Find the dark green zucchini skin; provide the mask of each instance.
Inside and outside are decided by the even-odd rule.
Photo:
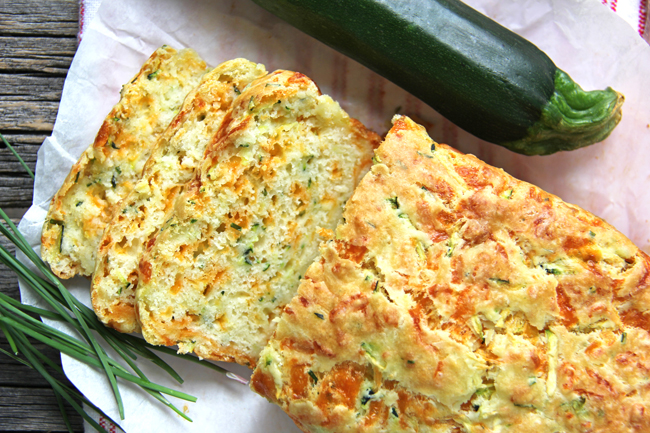
[[[553,134],[550,144],[527,145],[531,131],[536,130],[538,136],[543,115],[556,92],[556,78],[560,72],[551,59],[534,45],[461,2],[454,0],[253,0],[258,4],[299,29],[356,60],[415,95],[461,128],[484,140],[503,145],[521,153],[544,154],[585,145],[572,136],[567,143]],[[619,100],[612,90],[604,107],[612,111],[611,99]],[[604,134],[595,134],[597,140]],[[577,110],[570,113],[575,118]],[[587,125],[594,119],[586,119]]]

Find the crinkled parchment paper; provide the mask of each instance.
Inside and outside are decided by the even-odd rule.
[[[303,72],[315,80],[324,93],[332,95],[352,115],[380,133],[386,133],[394,112],[410,115],[427,127],[434,140],[451,144],[586,209],[606,219],[646,251],[650,252],[650,93],[650,48],[629,25],[595,0],[467,0],[473,6],[534,42],[586,89],[613,87],[626,95],[623,120],[607,141],[581,150],[544,157],[525,157],[480,141],[459,130],[414,97],[365,68],[285,24],[247,0],[166,1],[142,0],[137,2],[120,0],[104,2],[89,28],[69,70],[54,131],[39,151],[34,203],[19,226],[37,249],[41,228],[50,201],[77,157],[92,141],[106,113],[118,101],[120,86],[135,74],[147,57],[163,43],[177,48],[192,47],[212,65],[240,56],[265,64],[268,70],[287,69]],[[243,386],[216,373],[176,359],[169,360],[186,382],[177,388],[199,397],[198,404],[177,402],[195,421],[188,423],[135,388],[122,386],[127,418],[121,423],[125,431],[298,432],[288,416]],[[113,418],[118,419],[115,402],[103,375],[65,356],[62,360],[68,377],[87,396]],[[77,296],[88,301],[88,281],[79,278],[66,282]],[[152,380],[171,386],[175,383],[162,373],[146,367]],[[25,302],[36,302],[27,289],[22,291]],[[231,370],[247,375],[247,369],[229,364]]]

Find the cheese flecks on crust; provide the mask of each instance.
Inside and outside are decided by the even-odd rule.
[[[174,212],[164,224],[139,265],[140,279],[136,292],[137,310],[145,338],[153,344],[178,345],[181,352],[193,352],[203,358],[229,360],[253,366],[274,328],[274,319],[293,295],[305,271],[318,252],[318,228],[333,230],[342,215],[342,206],[371,164],[372,152],[379,142],[379,137],[348,116],[329,96],[321,95],[316,85],[301,73],[278,71],[252,83],[235,101],[221,128],[222,136],[207,149],[205,159],[176,202]]]
[[[285,307],[271,340],[262,352],[251,381],[251,388],[281,406],[305,432],[650,432],[650,258],[604,221],[531,185],[449,147],[433,143],[422,128],[406,117],[395,117],[393,127],[376,153],[375,163],[347,203],[343,222],[336,230],[336,239],[321,245],[322,258],[310,266],[293,300]]]
[[[96,251],[105,226],[112,217],[114,208],[131,190],[138,179],[156,141],[177,113],[185,97],[198,83],[207,70],[206,63],[191,49],[177,51],[165,45],[153,53],[135,77],[122,87],[121,98],[105,119],[92,145],[84,152],[67,177],[62,187],[53,198],[43,226],[41,245],[41,255],[56,275],[62,278],[70,278],[77,274],[90,276],[95,268]]]
[[[146,245],[166,220],[183,185],[191,179],[195,169],[202,161],[206,147],[215,136],[227,111],[238,94],[253,80],[266,75],[265,67],[243,59],[237,59],[223,63],[205,75],[199,85],[187,96],[179,113],[160,138],[144,168],[142,177],[123,201],[111,222],[104,231],[97,255],[97,263],[91,287],[91,297],[95,311],[102,322],[122,332],[133,332],[139,330],[135,312],[135,289],[138,284],[138,265]]]

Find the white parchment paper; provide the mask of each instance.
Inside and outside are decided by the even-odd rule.
[[[152,52],[162,44],[193,48],[212,65],[240,56],[266,65],[268,70],[287,69],[303,72],[317,82],[323,92],[334,96],[349,113],[377,131],[385,134],[395,111],[409,115],[427,127],[434,140],[451,144],[592,212],[610,222],[642,248],[650,253],[650,85],[650,48],[629,25],[595,0],[466,0],[471,5],[537,44],[562,68],[586,89],[612,87],[626,95],[623,120],[608,140],[581,150],[544,157],[525,157],[481,141],[458,129],[417,99],[363,67],[305,35],[246,0],[209,0],[188,2],[179,0],[105,1],[84,36],[67,76],[54,131],[39,150],[33,206],[19,225],[33,246],[38,249],[41,227],[50,201],[81,152],[91,143],[105,115],[118,100],[121,85],[129,79]],[[168,359],[186,381],[176,388],[199,397],[197,404],[177,402],[195,422],[188,423],[133,387],[122,386],[126,412],[122,427],[129,432],[260,432],[299,432],[286,414],[246,388],[216,373],[176,359]],[[62,363],[69,378],[91,400],[118,421],[116,406],[106,380],[97,372],[65,356]],[[66,283],[76,296],[88,302],[88,280],[77,278]],[[174,387],[174,382],[156,369],[144,367],[154,381]],[[26,289],[22,291],[24,302],[37,302]],[[247,369],[227,364],[228,369],[247,375]]]

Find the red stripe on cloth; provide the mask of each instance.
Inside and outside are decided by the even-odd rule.
[[[611,10],[612,9],[615,13],[617,9],[617,0],[612,0],[610,6]]]
[[[102,415],[100,415],[98,421],[99,425],[110,433],[117,433],[117,428],[115,424],[108,419],[106,418]]]
[[[645,32],[648,10],[648,0],[642,0],[640,1],[639,10],[639,18],[638,29],[639,33],[643,38]]]
[[[85,4],[84,0],[80,0],[79,17],[79,31],[77,37],[79,42],[80,41],[81,41],[83,35],[84,27],[85,6]]]

